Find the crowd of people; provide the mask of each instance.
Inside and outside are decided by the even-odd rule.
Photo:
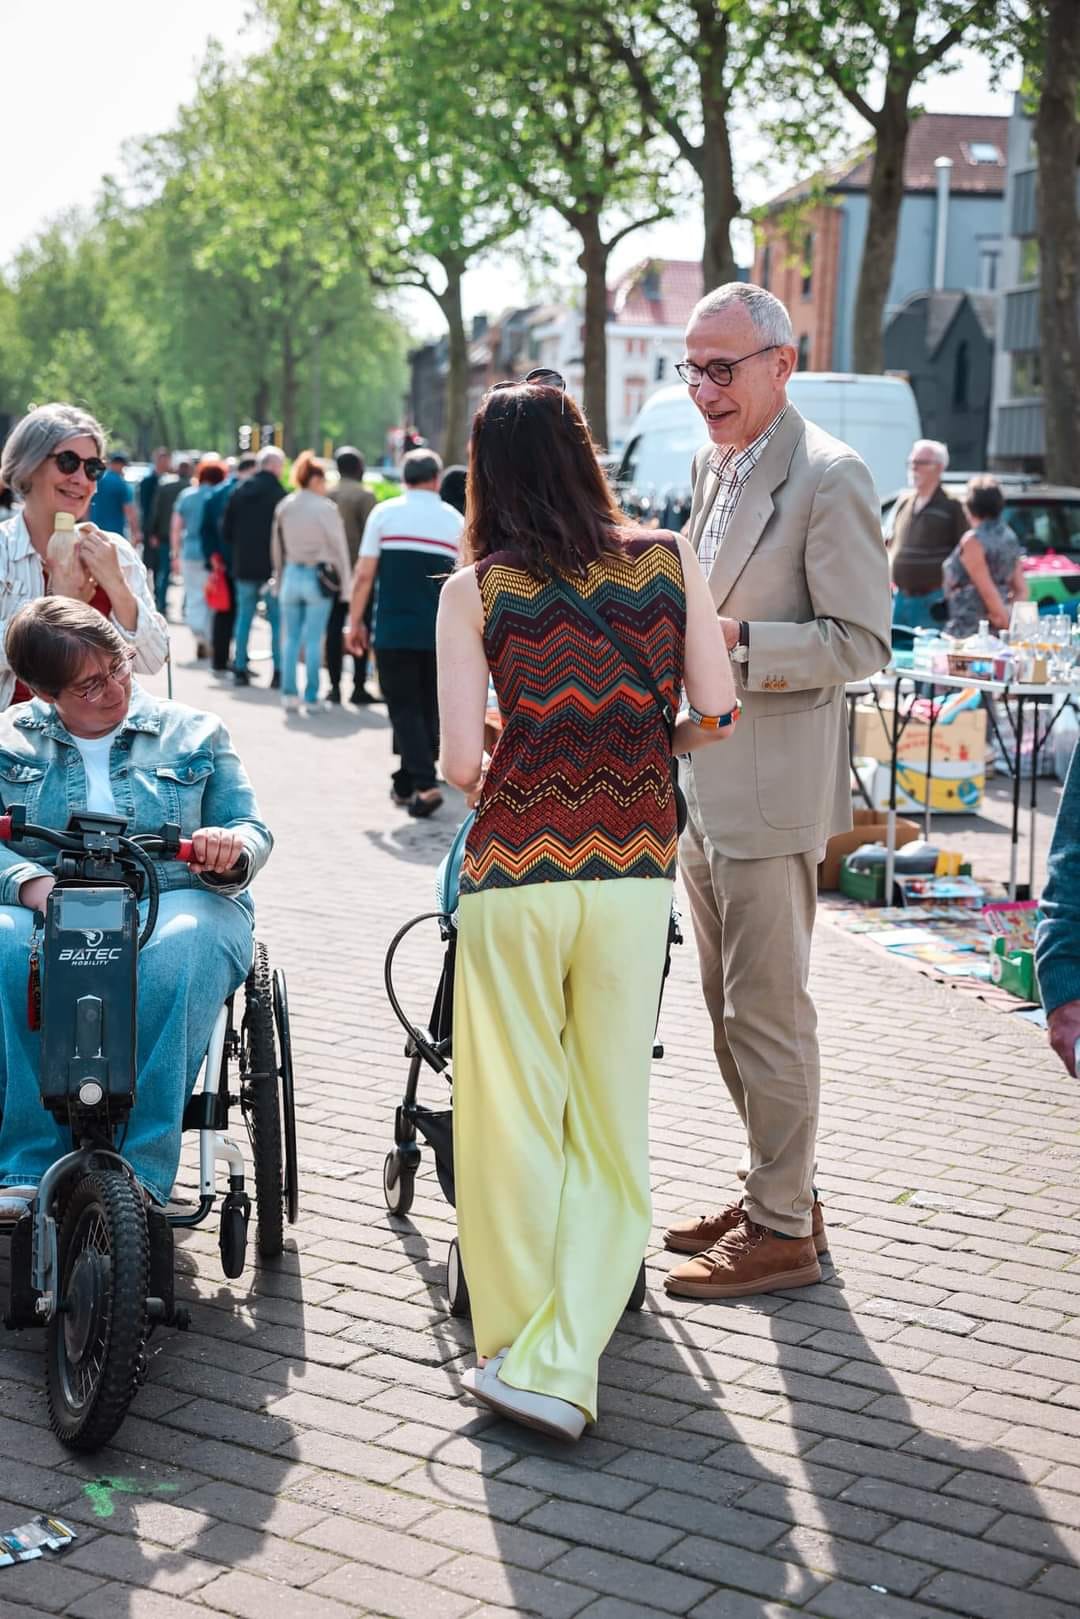
[[[737,281],[708,294],[692,312],[680,374],[703,420],[685,533],[638,528],[617,508],[583,416],[558,374],[545,370],[490,389],[473,419],[467,475],[421,445],[404,454],[401,496],[375,504],[356,448],[336,452],[337,482],[311,451],[296,458],[286,490],[282,452],[179,459],[160,449],[135,498],[94,419],[70,406],[45,406],[25,417],[6,442],[0,474],[25,504],[0,527],[0,707],[27,698],[0,718],[0,776],[16,798],[121,806],[144,819],[162,813],[157,798],[135,804],[137,765],[171,740],[214,761],[201,775],[150,771],[158,795],[176,795],[198,853],[194,886],[241,894],[271,845],[238,759],[214,716],[182,717],[130,690],[131,671],[160,669],[169,649],[163,607],[174,570],[184,579],[184,616],[199,655],[242,688],[254,684],[251,631],[261,607],[271,632],[271,683],[290,715],[341,703],[346,655],[352,656],[352,703],[369,704],[371,656],[390,723],[393,802],[422,820],[442,805],[442,780],[460,789],[475,813],[463,845],[454,994],[454,1164],[459,1232],[478,1356],[466,1386],[496,1412],[572,1441],[597,1414],[597,1364],[633,1286],[650,1225],[647,1077],[677,868],[686,884],[718,1069],[747,1135],[736,1195],[664,1232],[670,1295],[709,1302],[815,1284],[829,1239],[815,1177],[820,1063],[808,972],[818,865],[828,838],[852,825],[845,688],[889,663],[894,604],[874,482],[856,452],[802,418],[786,393],[798,357],[787,309],[765,289]],[[972,479],[963,512],[941,489],[945,448],[923,440],[912,451],[913,490],[898,509],[891,556],[897,618],[966,629],[972,613],[1000,623],[1023,582],[993,479]],[[0,976],[16,958],[50,870],[0,861]],[[79,532],[75,602],[54,602],[48,540],[58,510],[82,518],[93,494],[98,507]],[[4,1117],[0,1185],[25,1199],[55,1142],[24,1153]],[[166,1197],[176,1156],[135,1166],[152,1198]],[[155,1092],[154,1140],[189,1082],[187,1057],[181,1079]],[[219,940],[220,982],[234,981],[251,940]],[[197,905],[180,894],[176,912],[198,925]]]

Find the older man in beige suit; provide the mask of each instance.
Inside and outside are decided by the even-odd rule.
[[[680,848],[720,1070],[747,1130],[742,1201],[674,1226],[664,1236],[667,1248],[696,1256],[671,1271],[665,1285],[672,1295],[711,1299],[789,1288],[817,1281],[827,1241],[813,1183],[819,1090],[816,1013],[806,985],[816,902],[816,868],[829,835],[852,826],[844,683],[873,674],[890,659],[890,586],[877,497],[867,468],[851,448],[803,420],[785,394],[797,358],[786,308],[762,287],[733,282],[704,297],[691,316],[680,373],[704,419],[710,441],[696,456],[689,534],[709,582],[720,629],[732,654],[743,710],[739,728],[723,750],[707,750],[682,766],[690,817]]]

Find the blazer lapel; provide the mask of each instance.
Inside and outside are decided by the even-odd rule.
[[[701,457],[695,477],[695,486],[701,479],[702,495],[701,504],[691,518],[688,537],[696,554],[699,550],[701,537],[716,497],[719,486],[716,476],[710,469],[709,463],[711,450],[707,447],[700,453]]]
[[[708,582],[713,599],[718,608],[722,606],[755,548],[774,510],[772,491],[785,481],[795,448],[804,433],[805,422],[789,402],[784,420],[774,434],[743,488],[726,534],[713,563]],[[714,485],[710,507],[716,496],[716,479]]]

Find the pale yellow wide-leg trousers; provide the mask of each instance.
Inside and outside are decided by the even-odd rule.
[[[651,1215],[648,1150],[649,1069],[674,885],[662,878],[555,882],[463,896],[459,909],[454,1011],[454,1150],[459,1239],[478,1355],[490,1356],[511,1345],[499,1375],[513,1386],[564,1398],[595,1420],[598,1361],[628,1301],[648,1238]]]

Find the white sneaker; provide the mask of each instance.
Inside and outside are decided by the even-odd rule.
[[[475,1365],[469,1368],[461,1376],[461,1386],[464,1390],[480,1400],[485,1400],[479,1385],[479,1379],[485,1371],[493,1370],[497,1372],[510,1349],[504,1348],[495,1356],[490,1358],[483,1366]]]
[[[475,1392],[491,1409],[524,1425],[554,1437],[572,1442],[580,1438],[586,1425],[585,1415],[577,1406],[560,1398],[532,1391],[517,1389],[504,1382],[490,1361],[486,1367],[477,1370]]]
[[[0,1187],[0,1221],[6,1222],[18,1220],[27,1210],[37,1193],[37,1186]]]
[[[282,705],[285,712],[293,713],[299,712],[301,705],[299,696],[286,695],[282,699]]]

